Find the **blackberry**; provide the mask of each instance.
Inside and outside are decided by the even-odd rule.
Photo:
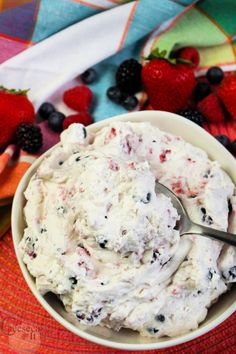
[[[186,118],[199,125],[199,126],[203,126],[202,125],[205,119],[204,118],[199,111],[190,109],[186,109],[181,111],[180,110],[179,115],[180,115]]]
[[[122,62],[118,68],[116,74],[116,81],[117,85],[121,90],[122,91],[132,94],[138,92],[141,88],[141,77],[142,65],[136,61],[137,60],[131,58]]]
[[[35,153],[41,148],[43,139],[40,127],[32,124],[21,123],[18,127],[16,131],[16,141],[19,146],[25,151],[29,153]]]

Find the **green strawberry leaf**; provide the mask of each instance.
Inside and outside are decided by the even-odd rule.
[[[189,60],[181,58],[166,58],[167,52],[168,51],[164,50],[160,51],[158,47],[157,47],[150,53],[148,57],[144,58],[145,60],[160,59],[164,59],[168,60],[171,64],[175,65],[178,64],[182,64],[193,65],[193,63]]]
[[[8,89],[6,88],[2,85],[0,85],[0,91],[1,91],[14,94],[17,95],[19,95],[26,96],[30,89],[23,90],[19,89],[20,90],[14,89]]]

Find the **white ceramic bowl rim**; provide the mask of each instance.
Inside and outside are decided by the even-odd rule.
[[[45,156],[49,154],[54,147],[53,147],[35,161],[22,178],[19,184],[13,201],[12,212],[12,231],[14,247],[18,262],[24,277],[33,294],[50,315],[63,326],[75,334],[81,337],[101,345],[126,350],[142,350],[159,349],[174,346],[189,341],[206,333],[221,323],[233,313],[236,309],[236,300],[221,314],[214,319],[209,323],[203,324],[197,329],[184,335],[174,338],[168,338],[167,340],[148,343],[123,343],[101,338],[95,335],[90,334],[76,327],[65,319],[49,305],[46,300],[37,290],[34,282],[21,258],[18,248],[18,243],[22,236],[19,230],[19,225],[22,221],[22,208],[18,207],[23,205],[23,192],[29,178]],[[199,143],[192,144],[201,147],[205,144],[209,156],[214,156],[218,153],[221,158],[221,166],[226,169],[236,184],[236,162],[232,155],[214,138],[201,128],[184,118],[172,113],[160,111],[139,111],[125,114],[113,117],[91,125],[87,129],[94,132],[99,130],[103,127],[112,122],[120,120],[125,121],[136,121],[138,122],[151,121],[152,125],[157,120],[157,125],[160,129],[172,132],[177,135],[184,136],[184,140],[188,140],[188,132],[192,131],[192,137],[196,134],[199,138]],[[193,142],[191,137],[190,142]]]

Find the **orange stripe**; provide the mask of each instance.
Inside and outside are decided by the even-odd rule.
[[[6,166],[6,167],[0,175],[0,187],[1,185],[0,194],[0,199],[11,197],[14,195],[16,189],[19,182],[21,178],[24,174],[31,164],[26,162],[22,162],[12,167]]]
[[[210,18],[210,15],[203,10],[197,7],[196,6],[196,10],[197,10],[202,14],[206,16],[204,17],[207,17],[209,21],[210,21],[225,35],[229,42],[229,43],[231,46],[232,51],[235,59],[236,59],[236,50],[233,44],[232,43],[232,37],[221,27],[219,23],[215,21],[211,16]]]
[[[2,173],[2,172],[7,164],[7,163],[11,157],[11,154],[7,152],[3,152],[5,153],[1,154],[0,159],[0,173]]]
[[[106,0],[114,4],[118,4],[116,5],[122,4],[122,1],[118,0]]]
[[[126,35],[127,37],[128,30],[134,15],[136,8],[138,4],[138,0],[136,0],[132,8],[127,22],[119,45],[117,52],[118,51],[123,47],[125,41]]]
[[[82,0],[75,0],[73,1],[89,7],[92,8],[100,10],[107,10],[107,7],[97,5],[93,4],[92,4],[89,2]]]

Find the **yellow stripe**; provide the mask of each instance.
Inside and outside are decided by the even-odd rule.
[[[3,7],[3,1],[5,0],[0,0],[0,11],[2,11]]]

